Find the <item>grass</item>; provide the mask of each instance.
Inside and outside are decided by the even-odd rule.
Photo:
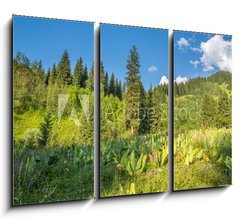
[[[174,190],[182,190],[202,188],[217,187],[231,184],[231,129],[203,129],[201,130],[196,130],[185,133],[178,134],[175,136],[174,155]]]
[[[52,129],[54,134],[49,140],[49,145],[44,147],[39,144],[40,125],[44,118],[44,112],[38,111],[30,111],[23,114],[14,114],[14,160],[13,179],[14,183],[13,192],[13,204],[16,205],[41,203],[93,198],[93,146],[80,144],[77,139],[73,141],[76,131],[80,132],[78,126],[72,121],[68,119],[62,119],[58,126],[55,121]]]
[[[84,199],[91,198],[93,195],[93,150],[92,146],[78,147],[73,146],[68,148],[59,148],[48,150],[42,149],[44,148],[23,150],[15,147],[14,154],[14,197],[13,204],[16,205],[40,203]]]

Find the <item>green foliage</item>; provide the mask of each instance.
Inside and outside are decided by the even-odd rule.
[[[109,89],[108,93],[113,95],[114,97],[116,94],[116,87],[114,74],[112,73],[110,80],[109,87]]]
[[[93,106],[94,102],[93,95],[93,69],[91,70],[88,90],[85,85],[88,77],[87,66],[83,67],[83,62],[80,58],[76,64],[73,81],[72,80],[69,56],[66,50],[58,65],[53,64],[52,69],[45,73],[42,67],[41,61],[30,62],[24,54],[18,53],[14,61],[13,73],[14,75],[14,205],[27,204],[88,198],[93,196]],[[61,97],[68,99],[60,104]]]
[[[231,184],[231,150],[232,146],[231,141],[231,130],[221,129],[206,129],[202,130],[194,130],[187,133],[182,133],[175,136],[174,143],[174,170],[175,174],[174,187],[175,190],[179,190],[199,188],[210,187],[214,187]]]
[[[93,194],[93,147],[90,146],[80,147],[73,146],[68,148],[56,148],[49,150],[39,150],[32,148],[25,149],[24,152],[21,151],[22,147],[15,147],[14,154],[14,199],[13,201],[14,205],[41,203],[81,199],[92,198]]]
[[[109,81],[108,72],[106,72],[104,76],[104,95],[107,95],[109,92]]]
[[[91,67],[88,79],[86,82],[86,88],[87,88],[93,91],[94,89],[94,67],[92,64],[92,67]]]
[[[214,98],[210,95],[205,95],[202,97],[201,104],[201,112],[200,110],[201,123],[203,127],[208,127],[210,126],[215,127],[216,125],[217,119],[216,121],[217,111],[217,103]]]
[[[71,73],[70,62],[69,55],[67,50],[65,50],[63,54],[59,64],[58,63],[57,72],[57,78],[60,84],[67,86],[71,84],[72,80]]]
[[[113,140],[107,143],[101,143],[100,157],[101,162],[100,166],[101,170],[101,196],[116,196],[163,191],[167,190],[168,186],[168,135],[150,135],[148,136],[139,136],[137,137],[119,140]]]
[[[218,126],[223,127],[230,128],[231,126],[231,117],[232,119],[231,112],[231,102],[229,98],[229,97],[226,92],[223,92],[220,96],[218,102]]]
[[[126,125],[127,129],[130,129],[131,133],[132,134],[136,134],[140,124],[139,119],[137,115],[139,110],[141,95],[141,82],[139,72],[140,74],[140,61],[139,54],[138,54],[136,46],[133,46],[131,50],[130,49],[130,54],[128,58],[126,67],[127,69],[127,74],[126,78],[127,90],[125,97],[126,120]]]
[[[41,124],[40,129],[41,136],[40,143],[42,146],[46,146],[48,140],[52,129],[52,118],[50,113],[47,113],[44,119],[44,122]]]
[[[87,79],[87,75],[85,71],[83,65],[83,61],[81,57],[79,60],[78,58],[76,65],[74,69],[73,80],[73,85],[77,87],[78,88],[85,88],[85,83]]]

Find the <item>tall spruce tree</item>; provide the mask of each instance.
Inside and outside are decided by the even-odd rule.
[[[116,87],[114,73],[112,73],[111,76],[109,86],[109,94],[112,94],[114,97],[116,94]]]
[[[84,88],[86,87],[86,82],[88,78],[88,71],[87,64],[85,64],[83,73],[81,85],[83,89]]]
[[[64,84],[62,85],[66,86],[70,85],[72,81],[71,78],[71,73],[70,62],[69,55],[67,50],[65,50],[59,63],[57,69],[57,74],[60,84]]]
[[[121,101],[122,99],[122,86],[121,81],[116,80],[116,95]]]
[[[138,54],[136,46],[135,45],[130,49],[130,54],[127,60],[127,66],[126,64],[127,71],[126,82],[127,90],[125,98],[125,114],[126,128],[130,130],[132,134],[136,134],[138,130],[140,122],[138,117],[140,100],[141,94],[140,65],[140,61],[139,54]]]
[[[84,82],[83,78],[84,74],[84,70],[82,58],[78,59],[74,69],[73,80],[73,85],[77,87],[78,88],[83,88],[83,82]]]

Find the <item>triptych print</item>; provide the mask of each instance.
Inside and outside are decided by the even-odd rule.
[[[169,168],[173,170],[173,187],[175,191],[231,185],[231,140],[232,66],[232,36],[222,35],[174,31],[173,46],[173,79],[169,70],[169,30],[104,24],[100,24],[99,93],[98,97],[94,99],[94,90],[97,84],[94,80],[94,23],[18,16],[13,16],[13,23],[13,202],[13,206],[86,199],[94,198],[94,134],[94,117],[100,117],[100,147],[95,149],[99,151],[99,198],[164,192],[169,190]],[[169,148],[169,105],[170,97],[169,90],[172,85],[174,105],[173,111],[173,148]],[[94,116],[94,104],[98,99],[100,104],[100,116]],[[171,156],[173,157],[173,168],[168,164]]]

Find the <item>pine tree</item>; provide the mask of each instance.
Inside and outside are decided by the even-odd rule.
[[[70,85],[72,80],[71,79],[71,73],[70,62],[69,55],[66,49],[63,54],[59,64],[58,65],[57,70],[57,74],[59,81],[59,83],[65,85],[63,86],[67,86]]]
[[[217,104],[213,97],[210,95],[204,95],[201,102],[201,109],[200,113],[201,125],[204,127],[215,127],[216,123],[216,112]]]
[[[140,74],[140,61],[136,46],[133,46],[131,50],[130,49],[130,54],[128,58],[126,67],[127,69],[126,84],[127,90],[125,98],[125,112],[126,128],[131,130],[132,135],[136,133],[139,127],[140,122],[138,116],[140,100],[141,95]]]
[[[217,123],[218,121],[218,126],[221,128],[225,127],[226,128],[230,128],[231,126],[231,107],[231,102],[226,92],[225,92],[220,95],[218,103],[218,118]]]
[[[90,70],[90,72],[88,78],[86,82],[86,87],[91,90],[93,91],[94,89],[94,67],[93,64]]]
[[[109,86],[108,80],[109,82],[108,77],[108,72],[106,72],[104,76],[104,95],[108,95],[109,91],[109,87],[108,84]]]
[[[122,100],[122,86],[121,81],[116,80],[116,97],[117,95],[119,99]]]
[[[52,118],[50,113],[47,113],[42,124],[41,123],[40,130],[41,136],[40,143],[42,146],[46,146],[47,142],[51,132],[53,122],[52,124]]]
[[[118,79],[115,79],[115,96],[120,97],[118,96],[119,90],[119,83]]]
[[[82,88],[85,88],[86,86],[86,82],[88,78],[88,71],[87,64],[85,64],[85,65],[82,78],[82,82],[80,84]]]
[[[57,99],[59,90],[59,86],[58,85],[60,84],[58,79],[57,78],[57,72],[55,62],[52,67],[51,72],[48,83],[47,92],[47,105],[46,107],[48,112],[55,112],[57,107]]]
[[[47,73],[46,78],[45,84],[48,85],[51,72],[50,73],[50,68],[49,68]]]
[[[109,94],[112,94],[114,97],[116,95],[116,91],[115,78],[113,72],[110,79],[109,88]]]
[[[57,78],[57,74],[55,62],[52,67],[51,72],[49,79],[49,84],[51,84],[55,83],[55,82]]]
[[[33,89],[33,80],[32,71],[30,68],[30,62],[28,58],[22,53],[18,51],[16,58],[14,59],[13,66],[13,74],[14,78],[13,87],[14,107],[14,111],[20,113],[24,111],[29,107],[30,107],[32,101],[31,94],[31,93]]]
[[[83,84],[84,80],[83,79],[84,73],[83,62],[81,57],[79,60],[78,58],[76,65],[74,69],[73,80],[73,85],[77,87],[78,88],[83,88]]]

